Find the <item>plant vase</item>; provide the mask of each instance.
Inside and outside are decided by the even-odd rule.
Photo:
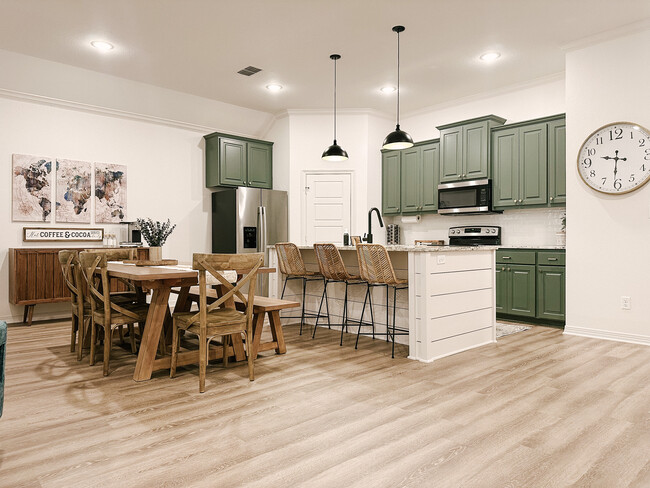
[[[156,262],[158,261],[162,261],[162,247],[160,246],[151,246],[149,249],[149,260],[152,261]]]

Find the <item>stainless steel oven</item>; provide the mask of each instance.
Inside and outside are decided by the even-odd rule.
[[[479,179],[477,180],[461,181],[442,184],[438,185],[438,213],[442,215],[467,214],[500,213],[492,210],[492,187],[491,180],[487,179]]]

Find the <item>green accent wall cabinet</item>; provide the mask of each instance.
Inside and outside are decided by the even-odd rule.
[[[491,177],[490,161],[491,129],[503,125],[507,119],[492,115],[438,126],[440,133],[440,183],[444,182],[484,178]]]
[[[206,158],[206,187],[210,188],[219,187],[229,187],[246,186],[260,188],[271,189],[273,168],[272,163],[272,156],[273,142],[240,137],[219,133],[214,133],[204,136],[207,145],[205,150]]]
[[[491,158],[493,179],[493,208],[509,209],[527,206],[541,207],[546,206],[564,206],[566,202],[566,151],[565,116],[562,114],[493,128],[492,130]]]
[[[382,215],[395,215],[400,214],[401,210],[401,151],[397,150],[382,151]]]
[[[433,212],[437,210],[437,179],[439,160],[439,141],[428,141],[417,144],[410,148],[401,150],[401,213],[405,214],[412,213]]]

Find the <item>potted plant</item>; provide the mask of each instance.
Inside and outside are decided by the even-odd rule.
[[[556,241],[557,245],[562,245],[562,246],[566,245],[566,213],[564,213],[561,219],[561,229],[560,231],[556,233]]]
[[[162,261],[162,247],[165,242],[176,226],[176,224],[172,225],[169,219],[165,222],[154,221],[150,218],[144,219],[138,218],[137,221],[142,236],[150,247],[149,252],[149,260],[154,261]]]

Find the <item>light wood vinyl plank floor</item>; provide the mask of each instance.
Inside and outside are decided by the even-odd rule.
[[[205,394],[198,394],[197,367],[180,368],[178,377],[170,380],[166,371],[155,373],[152,381],[137,383],[131,379],[136,358],[126,350],[114,348],[109,378],[102,377],[100,362],[92,368],[69,352],[69,322],[56,322],[9,328],[4,416],[0,419],[0,488],[151,487],[490,487],[650,487],[650,347],[568,336],[557,329],[538,327],[500,339],[497,343],[425,364],[406,359],[406,347],[396,346],[396,359],[390,359],[390,344],[363,336],[356,351],[352,334],[345,337],[343,348],[338,346],[338,332],[321,329],[313,341],[309,331],[299,337],[297,326],[285,326],[288,353],[279,357],[267,351],[255,362],[256,381],[248,382],[245,362],[226,369],[214,364],[208,370]]]

